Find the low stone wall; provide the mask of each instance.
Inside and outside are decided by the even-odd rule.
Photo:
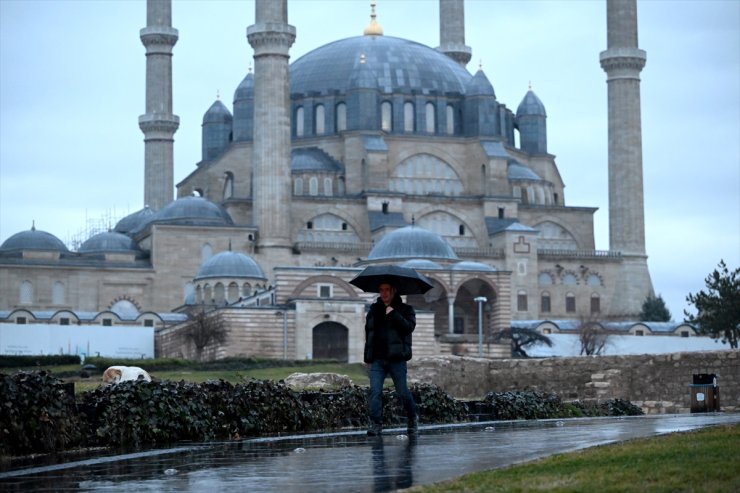
[[[603,356],[533,359],[485,359],[455,356],[434,357],[415,359],[409,362],[409,377],[411,381],[433,383],[457,398],[481,398],[489,392],[536,390],[559,395],[563,400],[602,401],[615,398],[626,399],[639,406],[648,414],[677,413],[690,413],[693,377],[701,372],[717,374],[720,393],[720,407],[722,411],[740,411],[740,350],[721,351],[693,352],[652,355]]]

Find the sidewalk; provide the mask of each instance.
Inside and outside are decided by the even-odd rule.
[[[603,444],[720,424],[740,423],[740,414],[706,414],[654,415],[641,417],[502,422],[493,422],[448,426],[422,426],[418,436],[409,438],[404,429],[386,430],[382,437],[370,438],[360,431],[256,439],[243,441],[201,444],[130,454],[99,457],[60,464],[23,468],[0,473],[0,490],[29,492],[104,491],[210,492],[225,491],[284,492],[380,492],[446,480],[469,472],[498,468],[551,455]]]

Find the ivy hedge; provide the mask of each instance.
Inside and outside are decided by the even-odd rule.
[[[365,426],[367,422],[367,388],[353,385],[330,391],[294,391],[283,383],[266,380],[251,380],[236,384],[220,380],[200,384],[165,380],[157,382],[128,381],[75,395],[69,386],[46,371],[0,374],[0,456],[45,453],[94,446],[133,448],[164,445],[180,441],[226,440],[254,436],[319,431]],[[641,414],[640,409],[626,401],[614,400],[599,406],[590,406],[580,403],[563,403],[557,396],[535,392],[488,393],[484,400],[476,403],[478,414],[493,419],[531,419],[575,416]],[[419,408],[421,422],[448,423],[469,421],[474,418],[470,403],[457,400],[434,385],[415,384],[410,387]],[[394,390],[384,390],[384,419],[388,426],[405,424],[405,414]]]

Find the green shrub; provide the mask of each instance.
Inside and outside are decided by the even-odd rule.
[[[84,421],[80,419],[75,406],[74,392],[69,392],[68,386],[52,376],[48,371],[32,372],[18,372],[12,375],[0,374],[0,394],[2,401],[0,408],[0,455],[14,455],[37,452],[51,452],[77,446],[82,443],[85,433]]]

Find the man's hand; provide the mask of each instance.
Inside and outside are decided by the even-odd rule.
[[[390,314],[393,310],[394,310],[392,306],[386,306],[386,315]]]

